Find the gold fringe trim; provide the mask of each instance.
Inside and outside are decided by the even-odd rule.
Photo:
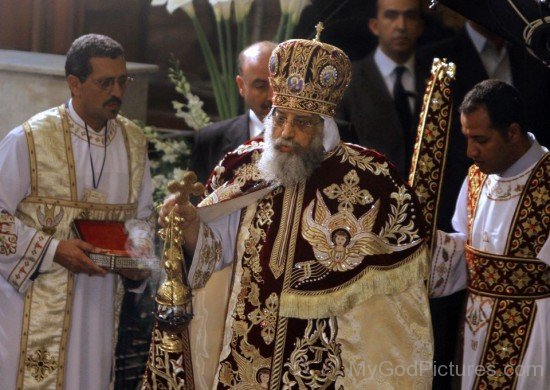
[[[402,292],[421,281],[428,279],[428,249],[424,243],[419,249],[407,258],[392,267],[378,267],[368,268],[358,279],[344,287],[330,292],[305,292],[287,291],[282,293],[280,304],[280,315],[286,317],[309,319],[324,318],[341,315],[375,295],[388,295]]]

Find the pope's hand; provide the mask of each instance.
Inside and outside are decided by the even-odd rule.
[[[180,226],[184,231],[191,226],[196,226],[198,223],[198,215],[197,210],[195,206],[189,202],[183,205],[176,204],[176,195],[170,195],[164,202],[160,210],[159,214],[159,218],[158,222],[162,227],[166,227],[168,225],[170,212],[173,210],[179,218],[180,222]]]
[[[107,271],[95,264],[85,253],[85,251],[95,253],[102,253],[105,251],[77,238],[69,240],[61,240],[58,245],[53,260],[73,273],[84,273],[90,276],[96,275],[103,276],[107,275]]]

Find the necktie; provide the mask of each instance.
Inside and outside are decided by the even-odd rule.
[[[403,66],[397,66],[394,71],[395,77],[395,81],[393,89],[393,94],[395,106],[397,110],[401,124],[404,131],[408,136],[412,122],[412,115],[408,99],[409,99],[407,91],[404,88],[402,82],[402,76],[406,68]]]
[[[412,144],[411,130],[412,122],[412,114],[408,99],[409,99],[407,91],[404,88],[402,82],[402,76],[406,68],[403,66],[398,66],[394,69],[395,81],[393,89],[393,94],[394,102],[402,128],[403,140],[405,144],[405,149],[406,153],[405,160],[407,163],[411,156]]]

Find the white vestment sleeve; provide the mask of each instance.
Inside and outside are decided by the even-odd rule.
[[[543,246],[539,252],[537,256],[537,258],[541,260],[550,266],[550,238],[548,238]]]
[[[30,194],[30,173],[28,147],[23,127],[19,126],[10,132],[0,143],[0,275],[11,284],[20,292],[26,291],[32,282],[31,277],[37,270],[41,262],[40,271],[45,271],[51,267],[58,241],[47,237],[44,233],[25,225],[18,219],[14,217],[17,206],[24,198]],[[26,260],[25,264],[22,268],[22,260]]]
[[[235,254],[236,240],[240,221],[241,209],[229,214],[207,224],[201,223],[197,244],[193,257],[191,267],[189,271],[189,282],[192,288],[198,288],[202,287],[213,271],[218,271],[233,263]]]
[[[152,219],[153,215],[153,210],[152,187],[150,171],[150,164],[148,158],[146,158],[145,168],[138,200],[137,215],[135,219],[130,219],[125,222],[125,227],[128,232],[129,246],[130,252],[137,256],[142,256],[152,258],[154,251],[155,221]]]
[[[467,179],[463,184],[457,200],[455,211],[452,222],[456,233],[446,233],[438,230],[436,242],[432,258],[429,292],[431,297],[439,297],[448,295],[466,288],[467,284],[467,272],[464,254],[464,250],[467,239],[468,230],[467,219]]]

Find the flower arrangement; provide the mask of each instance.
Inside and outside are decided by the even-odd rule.
[[[152,0],[152,6],[166,5],[168,12],[172,13],[178,9],[182,9],[190,18],[195,30],[208,70],[215,98],[219,119],[228,119],[237,116],[239,97],[236,84],[234,83],[236,55],[249,44],[247,29],[247,18],[254,0],[207,0],[212,7],[215,18],[218,52],[218,57],[216,58],[213,50],[196,15],[193,0]],[[274,41],[278,42],[291,38],[303,9],[310,4],[310,0],[280,0],[281,16]],[[232,34],[232,28],[235,24],[236,28],[236,38]]]
[[[172,13],[178,9],[183,10],[191,20],[207,66],[215,98],[218,117],[222,120],[238,116],[239,96],[234,78],[236,73],[235,65],[238,53],[249,44],[247,28],[247,18],[254,0],[208,0],[215,18],[218,52],[216,56],[196,15],[193,0],[152,0],[151,6],[165,5],[168,12]],[[155,203],[162,202],[167,194],[166,184],[172,179],[182,180],[191,152],[189,146],[185,140],[163,137],[150,126],[142,127],[152,146],[151,168],[154,192],[153,196]],[[210,119],[203,109],[203,101],[191,92],[191,87],[180,66],[178,61],[172,58],[169,64],[169,79],[184,101],[172,101],[177,116],[183,118],[188,126],[197,131],[210,123]],[[280,0],[281,16],[274,41],[278,42],[289,39],[292,35],[304,8],[310,4],[310,0]],[[236,25],[236,37],[231,33]]]
[[[187,167],[191,151],[188,144],[185,140],[163,136],[151,126],[144,126],[140,123],[138,123],[151,144],[152,149],[151,158],[152,183],[154,188],[153,199],[156,204],[161,203],[167,195],[167,185],[170,180],[182,180],[186,171],[181,167]],[[183,118],[188,125],[194,130],[198,130],[210,123],[210,118],[202,109],[203,103],[200,98],[192,93],[190,85],[180,68],[179,62],[171,58],[168,76],[176,91],[184,97],[184,102],[178,101],[172,101],[173,106],[176,111],[176,116]]]

